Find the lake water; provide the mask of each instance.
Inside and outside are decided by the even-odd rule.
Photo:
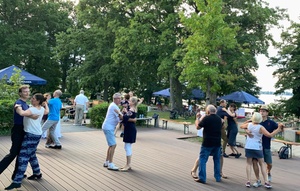
[[[293,96],[285,95],[279,95],[277,96],[273,94],[260,94],[259,97],[259,99],[265,102],[265,104],[275,103],[279,101],[277,100],[285,99],[287,100],[288,99],[292,97]]]

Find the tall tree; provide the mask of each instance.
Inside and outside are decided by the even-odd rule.
[[[224,20],[225,16],[222,12],[223,4],[222,0],[206,0],[208,1],[197,0],[196,5],[199,13],[192,13],[190,17],[181,16],[183,23],[192,34],[185,40],[186,52],[185,56],[181,65],[184,69],[182,75],[182,77],[188,81],[191,86],[200,85],[202,89],[206,92],[207,104],[211,103],[215,103],[216,95],[221,88],[219,83],[223,78],[220,68],[221,64],[225,64],[222,58],[222,50],[233,49],[237,47],[237,43],[235,38],[237,29],[233,28],[230,28]]]
[[[256,84],[257,80],[253,73],[258,67],[256,57],[259,53],[267,55],[267,50],[270,44],[274,42],[271,34],[267,31],[275,25],[278,25],[278,20],[287,16],[284,13],[284,9],[273,8],[269,8],[266,2],[260,0],[232,1],[234,0],[214,1],[190,1],[186,1],[190,6],[194,8],[195,12],[190,18],[185,19],[192,34],[194,42],[187,41],[188,47],[184,63],[189,65],[182,75],[183,79],[189,79],[189,84],[201,86],[202,89],[209,90],[208,84],[212,83],[211,90],[213,94],[207,95],[213,103],[216,95],[223,95],[238,90],[243,90],[253,94],[257,94],[260,88]],[[213,12],[214,10],[218,11],[211,15],[209,12]],[[201,80],[201,84],[196,82]],[[211,8],[217,6],[216,9]],[[212,32],[209,35],[208,31]]]
[[[60,76],[59,63],[54,60],[52,51],[56,44],[55,34],[61,31],[66,30],[72,21],[68,18],[69,14],[69,9],[68,4],[59,0],[52,0],[48,1],[38,0],[34,1],[30,0],[18,1],[20,0],[0,0],[0,34],[1,38],[0,51],[0,66],[3,67],[8,66],[13,64],[27,70],[29,72],[46,79],[48,82],[47,86],[41,88],[35,87],[46,92],[55,88],[58,88],[60,81]]]
[[[277,47],[279,51],[277,56],[271,59],[271,65],[279,67],[278,69],[272,74],[278,78],[278,80],[274,86],[279,89],[274,93],[278,94],[282,93],[287,90],[292,90],[293,96],[288,100],[284,101],[284,106],[287,112],[294,114],[300,118],[300,23],[292,23],[291,27],[285,31],[281,34],[282,42],[278,43]]]

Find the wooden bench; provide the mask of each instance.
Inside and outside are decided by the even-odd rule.
[[[300,143],[288,141],[276,139],[274,139],[271,141],[282,143],[287,146],[290,150],[290,158],[292,158],[292,147],[293,145],[298,146],[300,145]]]
[[[193,124],[190,122],[180,122],[183,124],[184,130],[184,134],[189,134],[189,125]]]
[[[168,119],[161,119],[162,121],[162,129],[167,129],[167,127]]]
[[[146,122],[146,126],[149,127],[150,122],[151,124],[152,117],[147,117],[143,118],[137,118],[137,121],[145,121]]]

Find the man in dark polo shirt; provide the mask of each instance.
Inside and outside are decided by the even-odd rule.
[[[14,110],[14,122],[13,126],[11,130],[11,138],[12,144],[9,152],[0,162],[0,175],[10,164],[19,154],[24,137],[25,134],[24,130],[23,121],[23,116],[21,116]],[[20,97],[19,98],[15,103],[21,105],[21,106],[23,110],[27,110],[29,107],[27,103],[26,102],[28,99],[30,95],[30,90],[28,85],[21,85],[18,92]],[[18,167],[18,161],[16,158],[16,162],[14,171],[12,175],[12,179],[14,179],[14,177],[17,171]],[[39,117],[36,115],[32,115],[31,117],[32,119],[36,119]]]
[[[199,182],[205,184],[206,182],[206,164],[209,157],[209,156],[213,156],[214,166],[214,176],[217,182],[221,182],[221,169],[220,165],[221,145],[221,139],[222,119],[217,115],[216,114],[216,108],[212,105],[208,105],[206,108],[206,113],[209,115],[203,116],[199,119],[196,119],[196,125],[198,121],[198,125],[197,128],[198,130],[204,127],[203,132],[203,140],[200,153],[199,160],[199,172],[198,179],[195,179],[196,182]]]

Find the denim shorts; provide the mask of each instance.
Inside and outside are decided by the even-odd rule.
[[[272,154],[271,149],[263,149],[264,161],[268,164],[272,164]]]
[[[114,134],[114,130],[103,130],[103,131],[105,135],[108,146],[112,146],[116,145],[116,139]]]

